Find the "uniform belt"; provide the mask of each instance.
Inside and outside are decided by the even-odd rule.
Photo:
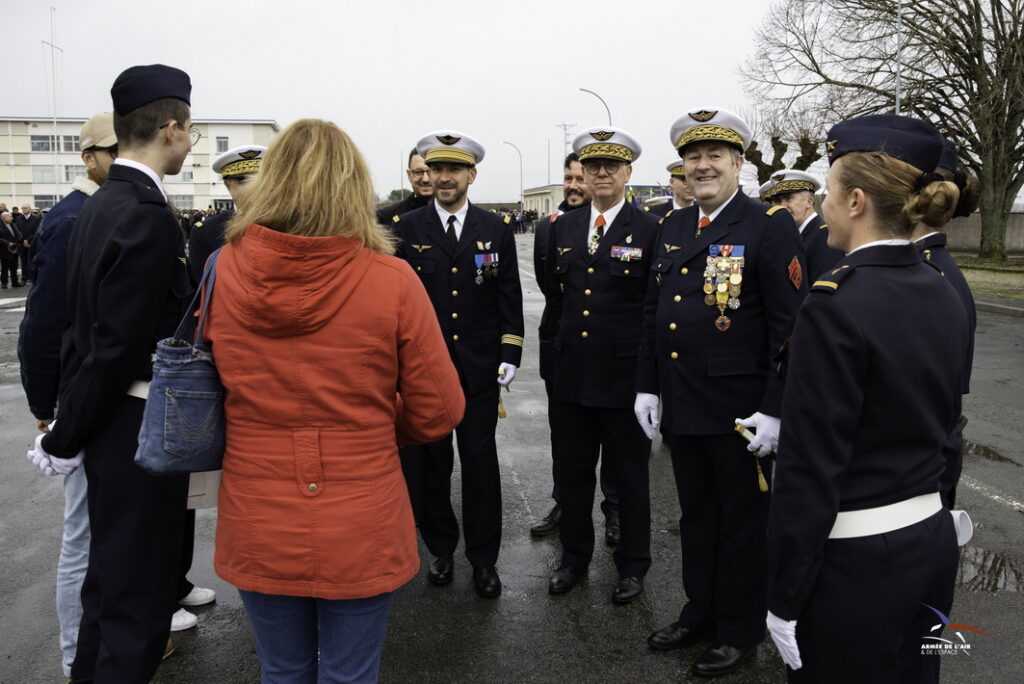
[[[861,510],[839,512],[829,535],[829,539],[840,539],[870,536],[895,531],[920,522],[940,511],[942,507],[940,495],[936,492],[915,497],[889,505]]]
[[[127,395],[146,400],[148,400],[150,384],[148,381],[134,381],[127,390]]]

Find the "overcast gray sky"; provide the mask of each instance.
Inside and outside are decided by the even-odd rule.
[[[56,43],[65,50],[58,60],[58,115],[86,117],[111,108],[109,89],[118,72],[134,64],[164,63],[184,69],[192,76],[195,118],[272,118],[284,126],[301,117],[318,117],[335,121],[358,143],[372,170],[379,194],[398,186],[405,155],[424,132],[451,127],[477,138],[488,151],[469,197],[480,202],[515,201],[519,192],[519,161],[514,149],[500,141],[513,141],[522,152],[525,188],[559,181],[564,136],[556,123],[577,123],[576,130],[607,123],[604,107],[594,96],[574,90],[578,86],[597,91],[609,105],[614,124],[633,132],[644,148],[633,174],[633,183],[666,182],[665,165],[675,157],[667,132],[677,116],[691,107],[712,105],[736,111],[751,107],[737,69],[752,51],[753,39],[769,3],[764,0],[647,0],[414,2],[407,0],[265,0],[186,2],[139,0],[0,0],[0,13],[6,29],[0,68],[0,115],[50,117],[50,56],[41,41],[50,39],[50,6],[55,7]]]

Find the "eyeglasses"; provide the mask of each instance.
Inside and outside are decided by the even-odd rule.
[[[193,126],[188,129],[190,137],[190,142],[191,146],[195,146],[202,136],[202,135],[198,128]],[[158,128],[158,130],[165,128],[172,122],[168,122]],[[181,129],[185,130],[183,125],[176,122],[176,126]]]
[[[415,178],[419,178],[430,173],[428,169],[426,170],[410,170],[409,173]]]
[[[613,175],[623,167],[623,162],[605,160],[593,161],[588,160],[582,164],[585,170],[592,175],[598,175],[603,167],[605,171],[608,175]]]

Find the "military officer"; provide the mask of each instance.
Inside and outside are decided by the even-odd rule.
[[[666,167],[670,174],[669,184],[672,190],[672,196],[670,201],[651,206],[649,211],[661,218],[671,211],[677,211],[694,204],[694,198],[692,190],[687,183],[682,160],[678,159],[669,163]]]
[[[377,214],[378,222],[392,230],[394,219],[403,214],[428,204],[433,196],[433,187],[431,183],[429,169],[422,157],[415,148],[409,152],[406,174],[412,188],[412,193],[406,198],[378,210]]]
[[[131,67],[118,76],[111,90],[119,154],[104,184],[84,206],[71,237],[68,252],[68,326],[63,341],[59,417],[49,433],[36,440],[35,461],[58,472],[71,472],[85,457],[91,537],[89,563],[81,594],[83,611],[72,675],[74,681],[149,682],[165,651],[175,602],[187,493],[188,476],[153,476],[135,465],[134,461],[156,343],[174,332],[192,294],[183,235],[167,203],[161,177],[178,172],[199,133],[191,128],[190,79],[184,71],[162,65]]]
[[[259,145],[248,145],[231,149],[217,157],[211,166],[214,173],[220,174],[227,190],[236,206],[245,185],[259,170],[267,147]],[[224,244],[224,231],[228,223],[234,215],[234,211],[218,213],[205,220],[196,222],[189,236],[188,247],[189,268],[194,284],[200,280],[204,266],[210,254]]]
[[[434,306],[467,399],[467,414],[456,430],[462,474],[463,524],[467,557],[473,567],[474,589],[479,596],[490,599],[501,594],[501,583],[496,567],[501,535],[501,494],[495,435],[500,388],[510,386],[521,360],[524,329],[521,288],[511,221],[473,206],[467,199],[468,187],[475,179],[485,151],[481,144],[463,133],[447,130],[428,133],[417,143],[417,151],[429,167],[434,196],[432,203],[404,215],[394,224],[401,239],[398,255],[407,260],[422,280]],[[427,579],[435,585],[449,584],[453,577],[453,556],[459,537],[458,523],[451,505],[452,437],[421,447],[423,466],[420,532],[432,556]]]
[[[816,177],[803,171],[795,170],[783,170],[774,173],[771,178],[772,185],[763,196],[771,203],[781,205],[793,216],[804,250],[810,283],[814,281],[834,266],[843,255],[841,251],[827,246],[828,236],[827,225],[815,211],[815,194],[821,190],[821,183]]]
[[[789,336],[800,303],[807,294],[802,251],[791,215],[779,207],[767,208],[739,191],[739,176],[752,133],[741,117],[713,106],[686,111],[671,127],[671,139],[681,156],[698,204],[663,218],[658,253],[653,265],[637,379],[636,415],[651,437],[659,425],[658,408],[664,402],[662,433],[670,449],[681,513],[682,578],[688,600],[676,621],[652,634],[647,641],[655,649],[675,649],[701,641],[713,642],[692,667],[699,676],[716,676],[735,670],[764,637],[766,549],[765,530],[769,502],[767,470],[751,452],[767,455],[777,438],[783,383],[772,370],[771,356]],[[745,426],[757,429],[749,448],[734,428],[740,415]]]
[[[786,363],[786,387],[768,537],[771,550],[768,627],[787,665],[790,682],[939,682],[939,657],[923,652],[938,641],[952,605],[958,557],[955,527],[940,498],[940,479],[946,465],[941,452],[958,417],[969,331],[966,315],[954,289],[909,241],[915,222],[941,227],[956,203],[957,187],[933,173],[941,151],[941,138],[932,126],[910,117],[875,115],[841,122],[828,131],[828,194],[822,208],[829,227],[829,245],[847,253],[835,268],[813,284],[796,323]]]
[[[780,203],[776,201],[771,201],[765,196],[775,183],[770,179],[759,186],[758,193],[758,197],[759,201],[770,206],[776,206]]]
[[[562,517],[560,536],[563,552],[559,566],[550,579],[549,592],[558,595],[569,591],[585,576],[593,554],[594,534],[591,514],[595,484],[595,468],[600,452],[619,496],[621,540],[613,554],[619,577],[611,597],[617,603],[628,603],[639,597],[650,562],[650,512],[647,463],[651,444],[630,413],[644,297],[648,287],[647,274],[657,246],[658,227],[651,216],[625,202],[625,188],[632,173],[632,162],[640,156],[641,147],[627,131],[609,126],[587,129],[572,143],[594,197],[590,206],[570,211],[552,223],[546,262],[545,287],[552,306],[559,314],[553,369],[555,404],[555,479],[561,495]]]

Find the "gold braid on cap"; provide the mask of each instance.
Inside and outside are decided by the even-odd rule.
[[[803,180],[785,180],[777,183],[765,192],[764,198],[767,199],[786,193],[801,191],[809,191],[813,193],[816,190],[814,184],[809,181]]]
[[[627,147],[623,145],[612,143],[593,143],[583,146],[580,151],[579,156],[581,162],[593,158],[608,158],[621,160],[630,163],[633,161],[633,151]]]
[[[684,166],[682,165],[672,167],[669,172],[671,176],[677,176],[683,178],[685,178]]]
[[[474,166],[477,162],[476,157],[471,153],[464,149],[452,147],[437,147],[428,150],[424,156],[425,163],[446,161]]]
[[[685,131],[680,137],[676,144],[676,149],[679,149],[686,145],[694,142],[707,141],[721,141],[733,144],[737,146],[741,149],[745,149],[743,138],[736,132],[726,127],[716,124],[705,124],[703,125],[695,126]]]
[[[226,164],[221,170],[221,177],[226,178],[234,176],[244,175],[259,172],[262,159],[244,159]]]

